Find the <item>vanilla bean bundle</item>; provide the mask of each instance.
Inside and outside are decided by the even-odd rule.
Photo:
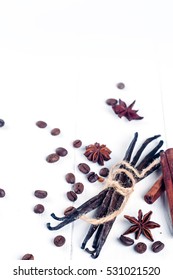
[[[139,164],[138,161],[142,153],[148,144],[159,137],[161,135],[156,135],[147,139],[146,140],[139,149],[131,161],[131,157],[138,138],[138,133],[135,134],[125,154],[123,161],[113,166],[110,171],[109,176],[106,181],[104,189],[97,195],[93,197],[80,206],[69,215],[62,217],[57,217],[54,213],[50,215],[56,220],[61,221],[57,226],[53,227],[48,222],[47,227],[50,230],[58,230],[64,226],[80,218],[90,223],[90,227],[81,247],[91,254],[92,258],[97,258],[106,240],[114,222],[117,216],[121,213],[125,206],[131,193],[133,192],[135,184],[153,172],[160,167],[160,148],[163,144],[162,139],[156,146],[156,147],[147,154]],[[85,249],[87,242],[93,235],[95,233],[92,246],[94,250]],[[94,218],[87,217],[86,214],[95,209],[96,209]]]

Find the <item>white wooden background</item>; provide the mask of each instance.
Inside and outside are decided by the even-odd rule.
[[[1,142],[0,147],[0,187],[6,189],[6,197],[0,200],[1,240],[0,259],[12,267],[26,253],[33,253],[35,261],[52,264],[58,261],[89,263],[100,265],[106,262],[112,266],[124,264],[126,259],[126,265],[138,263],[143,265],[154,262],[161,266],[165,263],[164,270],[173,255],[173,237],[170,229],[166,202],[162,198],[151,206],[144,203],[143,196],[159,175],[154,174],[136,186],[136,190],[123,213],[116,221],[98,260],[91,260],[90,256],[79,248],[89,226],[80,220],[58,232],[49,232],[44,225],[48,222],[54,223],[50,216],[52,212],[62,215],[64,209],[70,204],[64,195],[71,187],[64,181],[64,175],[68,172],[74,172],[78,181],[83,181],[86,190],[75,203],[76,207],[101,190],[101,184],[90,184],[76,168],[77,164],[83,161],[87,162],[83,155],[85,145],[97,142],[106,144],[112,151],[111,160],[104,165],[109,167],[116,162],[121,160],[127,147],[133,136],[135,131],[139,132],[138,146],[148,137],[159,133],[164,141],[164,149],[173,147],[172,118],[172,98],[173,86],[172,82],[173,64],[173,32],[172,1],[114,0],[90,0],[12,1],[0,1],[0,117],[7,123],[0,131]],[[123,214],[136,215],[139,208],[145,212],[153,210],[153,220],[161,224],[161,228],[153,230],[154,238],[165,242],[165,250],[154,256],[150,249],[143,255],[139,257],[132,248],[124,248],[118,241],[118,237],[130,225],[123,220]],[[139,109],[139,115],[144,116],[144,120],[128,122],[124,119],[119,119],[105,103],[106,98],[120,98],[128,103],[137,100],[134,109]],[[46,211],[41,216],[33,213],[33,206],[40,201],[33,196],[33,191],[39,188],[46,189],[50,195],[43,201]],[[67,157],[52,165],[45,162],[45,157],[59,146],[66,147],[69,152]],[[53,237],[61,232],[66,238],[66,244],[61,248],[56,248],[52,242]],[[47,129],[41,130],[35,126],[36,120],[45,120],[48,124]],[[71,142],[77,138],[82,139],[83,147],[75,151]],[[50,136],[50,129],[58,126],[62,133],[56,137]],[[117,82],[124,82],[126,86],[123,91],[116,88]],[[94,171],[99,171],[99,165],[89,164]],[[145,240],[150,248],[150,243],[141,236],[141,240]]]

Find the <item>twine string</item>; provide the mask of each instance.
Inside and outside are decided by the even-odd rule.
[[[137,169],[130,165],[130,163],[123,161],[112,166],[111,170],[110,170],[108,178],[107,178],[105,183],[104,188],[114,188],[118,194],[123,195],[124,199],[119,209],[115,210],[111,213],[103,217],[99,218],[90,218],[85,215],[83,215],[79,218],[91,224],[95,225],[99,225],[110,221],[116,218],[123,210],[131,194],[134,190],[135,185],[136,181],[135,177],[138,178],[144,178],[148,171],[149,171],[161,161],[159,159],[155,159],[149,166],[145,168],[140,172]],[[123,186],[122,182],[115,180],[116,175],[124,172],[131,181],[131,187],[126,188],[124,187]],[[126,167],[124,168],[120,168],[120,166]]]

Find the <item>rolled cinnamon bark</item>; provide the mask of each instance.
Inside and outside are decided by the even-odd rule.
[[[167,150],[166,151],[161,153],[161,164],[163,176],[164,183],[167,197],[169,207],[172,223],[173,226],[173,148],[171,148]]]
[[[144,196],[144,200],[149,204],[153,204],[163,193],[165,191],[165,187],[163,179],[163,175],[162,174],[154,184],[148,191]]]

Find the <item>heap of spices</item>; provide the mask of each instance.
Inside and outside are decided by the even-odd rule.
[[[45,128],[47,125],[47,123],[43,121],[37,121],[36,124],[39,128]]]
[[[153,237],[151,233],[150,229],[153,229],[157,227],[160,227],[160,225],[152,221],[150,221],[151,215],[152,215],[152,211],[150,211],[144,215],[143,214],[141,210],[139,210],[138,213],[138,218],[133,217],[126,215],[124,215],[125,218],[132,224],[133,224],[128,230],[123,233],[123,235],[126,235],[131,233],[135,233],[135,239],[138,239],[141,234],[142,234],[148,239],[151,241],[154,241]]]
[[[138,110],[136,110],[132,109],[135,103],[135,101],[133,101],[128,107],[125,102],[120,99],[119,98],[119,103],[112,106],[113,112],[114,110],[115,114],[117,114],[119,118],[126,117],[129,121],[134,120],[140,120],[144,118],[142,117],[137,114]]]
[[[86,150],[84,154],[87,158],[89,161],[96,162],[100,165],[104,165],[104,161],[106,161],[110,160],[110,156],[111,150],[104,145],[105,144],[100,145],[100,144],[96,142],[95,144],[91,144],[87,146],[86,145]]]
[[[88,200],[77,208],[70,214],[68,216],[58,217],[53,213],[51,215],[52,218],[61,222],[56,226],[51,226],[49,222],[46,227],[50,230],[58,230],[67,225],[75,221],[79,218],[91,224],[89,229],[80,247],[90,253],[92,258],[97,258],[99,255],[117,216],[121,213],[134,189],[135,184],[151,174],[160,167],[160,161],[159,159],[160,155],[159,148],[163,145],[163,141],[161,141],[138,163],[140,156],[148,144],[159,137],[161,135],[156,135],[147,139],[142,145],[131,160],[132,154],[138,137],[138,133],[135,133],[134,137],[129,145],[129,146],[121,163],[113,165],[110,171],[108,179],[102,191]],[[92,246],[93,250],[86,249],[86,244],[93,235],[94,237]],[[95,216],[93,219],[86,216],[87,213],[96,209]]]

